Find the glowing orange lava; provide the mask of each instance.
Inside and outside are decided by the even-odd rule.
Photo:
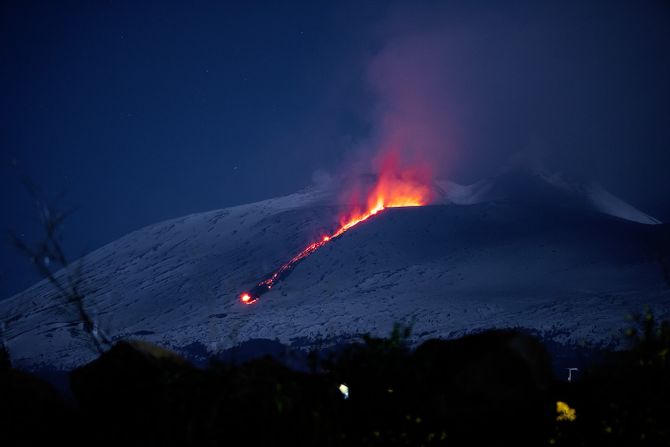
[[[422,181],[416,170],[405,170],[399,173],[397,168],[398,161],[397,157],[391,156],[382,161],[382,169],[375,185],[368,195],[367,206],[344,216],[340,223],[340,227],[330,235],[324,235],[320,240],[309,245],[283,265],[268,278],[260,282],[251,290],[240,295],[241,301],[246,304],[251,304],[257,301],[261,294],[271,289],[275,283],[287,275],[294,268],[297,263],[308,256],[327,243],[337,238],[353,227],[387,208],[421,206],[426,205],[431,200],[432,190],[425,180]]]

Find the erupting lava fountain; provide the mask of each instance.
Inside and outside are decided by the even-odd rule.
[[[326,244],[341,236],[350,229],[387,208],[424,206],[429,203],[432,197],[432,189],[428,180],[430,176],[426,175],[426,170],[413,168],[401,169],[399,165],[399,156],[395,153],[391,152],[382,159],[380,173],[374,186],[367,196],[365,206],[354,206],[352,211],[342,216],[338,229],[330,234],[325,234],[317,241],[310,244],[277,269],[266,279],[260,282],[250,290],[240,294],[240,300],[246,304],[251,304],[257,301],[263,293],[267,292],[279,281],[287,276],[299,262],[307,257]]]

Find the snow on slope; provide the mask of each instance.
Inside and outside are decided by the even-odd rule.
[[[394,321],[414,322],[416,338],[449,337],[484,328],[519,326],[540,330],[560,341],[609,342],[625,324],[624,315],[647,304],[667,318],[669,293],[661,277],[654,250],[654,236],[668,227],[645,225],[604,215],[547,181],[537,182],[537,178],[512,176],[479,191],[505,191],[510,194],[481,195],[469,205],[438,205],[416,208],[389,209],[359,225],[300,263],[289,277],[251,306],[241,304],[237,296],[335,224],[339,210],[324,193],[309,192],[232,208],[187,216],[153,225],[130,234],[88,255],[83,259],[93,314],[110,335],[122,338],[142,338],[179,349],[197,341],[213,349],[224,349],[249,339],[268,338],[291,344],[319,344],[322,338],[349,337],[361,333],[388,334]],[[0,304],[0,318],[8,322],[7,337],[13,360],[24,366],[71,367],[94,358],[86,344],[77,337],[76,323],[59,311],[51,285],[43,282]]]
[[[597,183],[591,182],[584,184],[575,181],[571,181],[558,174],[553,174],[537,169],[530,169],[523,167],[512,166],[504,168],[501,172],[490,178],[486,178],[470,185],[461,185],[451,182],[438,182],[441,189],[445,191],[444,200],[448,203],[467,205],[496,201],[551,201],[557,204],[567,201],[574,205],[578,203],[585,209],[596,210],[606,214],[626,220],[646,224],[662,224],[659,220],[641,211],[613,195]]]
[[[595,184],[589,184],[587,192],[589,198],[596,209],[604,213],[624,219],[645,224],[659,224],[662,222],[657,219],[642,212],[631,205],[614,196],[599,185]]]

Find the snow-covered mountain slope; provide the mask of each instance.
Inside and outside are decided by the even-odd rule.
[[[530,176],[489,183],[487,191],[507,192],[464,202],[409,208],[388,209],[353,228],[300,263],[291,274],[253,305],[243,305],[238,297],[297,252],[335,226],[340,209],[328,201],[328,195],[309,192],[238,207],[192,215],[149,226],[102,247],[83,259],[90,310],[110,336],[148,339],[177,349],[198,342],[219,351],[249,339],[268,338],[295,345],[320,345],[325,340],[365,333],[387,335],[394,322],[413,322],[416,339],[453,336],[490,327],[524,327],[538,330],[559,341],[610,342],[627,323],[624,316],[648,304],[661,317],[669,317],[670,292],[662,277],[656,250],[658,233],[669,231],[666,225],[646,225],[604,214],[581,195],[565,191],[549,182]],[[77,335],[76,322],[59,310],[58,300],[50,284],[43,282],[0,304],[0,316],[6,323],[6,338],[13,360],[22,366],[67,368],[88,361],[95,355]],[[449,185],[441,184],[449,200]]]
[[[575,181],[571,181],[560,175],[547,173],[539,169],[528,169],[524,167],[512,167],[503,169],[500,173],[490,178],[486,178],[470,185],[461,185],[447,181],[438,183],[444,192],[443,197],[447,203],[462,204],[474,204],[495,201],[532,202],[551,202],[558,206],[568,202],[573,207],[578,205],[585,210],[596,210],[606,214],[635,222],[646,224],[661,224],[659,220],[641,211],[610,193],[600,185],[593,182],[583,183]]]

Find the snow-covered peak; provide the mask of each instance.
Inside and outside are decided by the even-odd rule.
[[[643,212],[607,191],[601,185],[593,183],[587,187],[587,196],[595,208],[601,212],[627,220],[645,224],[661,224],[661,221]]]
[[[468,185],[463,185],[448,181],[438,181],[438,185],[444,192],[444,202],[462,205],[469,205],[497,201],[553,204],[563,206],[568,205],[582,209],[588,209],[626,220],[644,224],[661,224],[661,221],[643,212],[609,192],[600,184],[593,182],[582,182],[568,177],[560,173],[553,173],[534,167],[514,165],[505,167],[497,174]]]

